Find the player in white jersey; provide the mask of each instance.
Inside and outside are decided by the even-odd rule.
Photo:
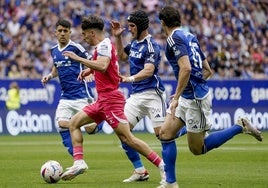
[[[63,144],[67,149],[70,154],[73,155],[73,149],[69,130],[67,124],[71,117],[79,111],[85,106],[94,101],[91,90],[88,86],[86,80],[81,82],[77,80],[79,74],[84,68],[81,64],[66,58],[62,54],[65,50],[72,51],[76,54],[87,59],[91,58],[88,52],[79,44],[74,42],[70,39],[71,35],[71,23],[68,21],[63,19],[59,19],[56,24],[56,29],[55,34],[57,38],[58,42],[56,45],[51,48],[51,56],[53,60],[54,65],[50,74],[43,77],[41,81],[44,85],[51,79],[58,76],[60,83],[62,92],[59,103],[56,110],[56,121],[58,124],[58,130],[61,136]],[[91,125],[86,125],[85,129],[89,134],[93,134],[101,129],[101,126],[96,126],[96,123]]]
[[[166,99],[165,90],[162,81],[158,75],[158,69],[161,58],[160,53],[160,47],[148,32],[149,19],[146,13],[140,9],[131,13],[128,18],[128,29],[132,35],[132,41],[124,47],[122,41],[122,33],[125,29],[121,27],[120,23],[116,21],[112,21],[112,32],[115,37],[115,42],[117,49],[117,53],[121,61],[128,61],[130,65],[130,77],[121,75],[122,82],[128,82],[132,84],[132,93],[126,101],[124,111],[132,129],[142,119],[146,116],[150,118],[156,136],[158,137],[161,123],[163,123],[166,112]],[[124,182],[143,181],[149,179],[149,174],[143,165],[143,164],[138,153],[127,145],[122,142],[122,146],[125,152],[135,169],[133,175],[122,181]],[[166,179],[162,170],[161,172],[162,179]]]
[[[262,137],[261,132],[254,128],[250,123],[250,121],[244,118],[239,118],[236,124],[224,130],[212,132],[207,136],[205,136],[205,132],[210,129],[211,125],[210,117],[211,113],[211,107],[212,103],[208,85],[206,80],[210,77],[212,72],[208,63],[201,49],[197,38],[192,34],[181,29],[181,18],[178,10],[171,6],[165,6],[160,12],[159,16],[163,29],[167,36],[166,57],[173,69],[177,82],[176,92],[168,110],[165,121],[161,128],[159,137],[160,137],[162,145],[162,154],[165,164],[166,182],[157,188],[177,188],[179,187],[176,181],[175,166],[177,154],[177,149],[174,137],[178,130],[186,124],[188,144],[190,151],[195,155],[201,155],[206,153],[211,150],[220,146],[232,138],[232,137],[241,133],[246,133],[255,137],[258,141],[262,141]]]

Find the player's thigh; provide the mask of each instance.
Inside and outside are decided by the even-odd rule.
[[[130,127],[128,123],[124,123],[120,122],[119,123],[116,128],[113,129],[116,134],[122,142],[127,142],[131,140],[132,140],[132,136],[133,136],[130,130]]]
[[[187,133],[188,145],[191,151],[195,154],[201,154],[204,143],[204,137],[205,133],[210,127],[209,118],[207,114],[206,114],[210,107],[208,105],[207,108],[202,107],[202,103],[205,101],[188,100],[185,106],[184,105],[185,113],[185,120],[187,129]]]
[[[89,99],[85,98],[84,99],[70,100],[61,99],[59,102],[56,112],[56,120],[68,120],[78,112],[84,108],[85,106],[89,104],[88,100]]]
[[[193,100],[181,98],[180,105],[180,113],[181,111],[184,115],[184,118],[183,118],[187,128],[187,132],[191,132],[196,133],[203,132],[209,130],[211,125],[210,120],[210,105],[208,101],[209,101],[209,98],[205,98],[204,100]]]
[[[70,100],[62,100],[62,98],[59,102],[58,106],[57,107],[55,117],[57,122],[62,120],[66,121],[70,120],[71,117],[75,114],[74,111],[74,110],[71,105]]]
[[[80,99],[72,100],[71,105],[75,111],[75,113],[79,112],[81,110],[86,106],[91,103],[92,100],[87,98],[84,98]]]
[[[154,128],[160,127],[163,123],[165,119],[167,107],[166,102],[166,98],[164,93],[160,93],[155,91],[156,90],[151,90],[149,91],[148,91],[150,95],[148,95],[149,98],[145,101],[142,103],[145,110],[149,117],[152,122],[153,129]]]
[[[89,124],[94,122],[94,120],[87,115],[87,113],[82,110],[80,111],[73,116],[70,121],[70,126],[74,128],[75,126],[75,128],[79,128],[84,125]]]
[[[142,111],[139,104],[140,102],[139,98],[134,94],[135,95],[131,95],[126,101],[126,103],[124,107],[124,112],[127,119],[131,126],[132,129],[145,115],[143,115]]]

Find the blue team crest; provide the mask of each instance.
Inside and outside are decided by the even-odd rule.
[[[176,46],[173,46],[173,51],[175,56],[177,56],[181,53],[179,49],[176,48]]]
[[[155,62],[154,54],[151,54],[149,58],[148,59],[149,62]]]

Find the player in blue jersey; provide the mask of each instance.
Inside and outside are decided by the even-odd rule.
[[[162,145],[162,155],[165,163],[166,183],[159,186],[158,188],[177,188],[179,187],[176,180],[175,167],[177,152],[176,144],[174,140],[175,135],[180,128],[186,124],[187,130],[188,147],[194,155],[199,155],[204,154],[211,150],[220,146],[237,134],[246,133],[255,137],[258,141],[262,141],[262,137],[261,132],[254,128],[250,123],[250,121],[244,118],[239,118],[236,124],[224,130],[213,132],[205,137],[205,132],[210,129],[211,125],[210,114],[211,116],[211,107],[212,103],[208,85],[206,80],[211,76],[211,69],[201,49],[197,38],[192,34],[181,29],[181,18],[178,10],[170,6],[166,6],[160,11],[159,18],[161,21],[162,27],[167,36],[166,57],[173,69],[177,82],[177,87],[172,101],[167,111],[167,115],[164,123],[161,127],[159,138],[160,137]]]
[[[158,74],[158,69],[161,58],[160,53],[160,47],[148,32],[149,19],[146,13],[140,9],[131,13],[128,18],[128,28],[132,35],[132,41],[124,47],[123,44],[121,35],[125,28],[122,28],[119,22],[115,21],[111,21],[112,31],[115,37],[115,42],[117,49],[117,53],[121,61],[128,61],[130,66],[130,72],[131,76],[125,76],[121,75],[122,82],[127,82],[132,83],[132,93],[126,101],[126,103],[124,111],[132,129],[142,119],[147,116],[151,119],[155,134],[158,138],[161,123],[163,123],[166,112],[166,102],[165,89],[161,80]],[[122,181],[124,182],[143,181],[148,179],[149,175],[142,162],[138,153],[134,150],[124,143],[121,144],[125,152],[135,169],[133,175]],[[163,160],[159,166],[162,179],[165,180],[163,168],[164,168]]]
[[[59,78],[62,93],[61,94],[60,100],[56,110],[56,120],[58,124],[58,130],[61,136],[63,144],[71,155],[73,154],[73,150],[71,138],[70,133],[68,127],[68,122],[71,118],[73,116],[85,106],[94,101],[91,90],[88,86],[86,80],[81,82],[77,80],[79,73],[85,68],[79,63],[75,62],[68,58],[62,55],[63,51],[71,51],[80,56],[84,58],[90,59],[91,57],[87,51],[80,44],[76,43],[70,39],[71,35],[71,23],[64,19],[59,19],[56,24],[56,29],[55,34],[57,38],[58,42],[56,45],[51,48],[51,56],[53,60],[54,65],[50,74],[43,77],[41,81],[44,85],[51,79],[57,77]],[[92,134],[98,131],[102,127],[95,124],[85,125],[84,127],[87,133]]]

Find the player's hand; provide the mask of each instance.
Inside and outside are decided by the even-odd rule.
[[[120,81],[123,82],[132,82],[130,81],[128,76],[124,76],[120,74],[119,73]]]
[[[42,86],[43,85],[44,87],[51,78],[51,76],[49,75],[45,76],[41,79]]]
[[[170,96],[169,98],[170,102],[171,103],[175,95],[175,94],[171,95]]]
[[[78,80],[82,82],[85,76],[85,70],[82,70],[79,74],[77,80]]]
[[[117,21],[112,20],[110,23],[111,23],[112,33],[115,37],[119,37],[123,32],[125,29],[126,28],[122,28],[119,22]]]
[[[178,100],[174,100],[174,98],[170,103],[171,114],[173,119],[175,119],[175,115],[176,109],[179,103],[178,104]]]
[[[84,80],[87,82],[92,82],[93,80],[93,76],[94,78],[93,74],[91,74],[89,75],[84,77]]]
[[[77,56],[74,52],[70,51],[65,51],[61,54],[64,56],[68,57],[72,59],[77,60],[77,58],[80,56]]]
[[[84,81],[82,80],[88,81],[86,80],[93,77],[92,73],[93,73],[91,69],[89,68],[86,69],[81,71],[79,74],[77,79],[80,81]],[[91,80],[92,82],[92,79]]]

